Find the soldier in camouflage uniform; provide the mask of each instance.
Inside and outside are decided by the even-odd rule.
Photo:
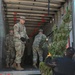
[[[14,39],[13,35],[13,31],[11,29],[9,35],[8,33],[5,40],[6,52],[6,63],[7,67],[9,67],[14,63],[15,53],[14,44],[14,40],[12,39]]]
[[[20,17],[20,22],[14,25],[14,38],[15,44],[16,56],[15,61],[17,65],[16,68],[18,70],[23,70],[23,69],[20,64],[21,63],[21,59],[23,55],[25,47],[26,40],[29,39],[29,38],[26,32],[26,28],[24,24],[25,22],[25,17],[23,16]]]
[[[39,56],[39,61],[42,62],[43,60],[43,55],[42,57],[43,53],[43,52],[39,46],[41,41],[43,38],[46,39],[46,35],[44,33],[43,35],[43,30],[41,29],[40,28],[39,32],[35,37],[33,44],[33,66],[37,68],[36,63],[37,65],[37,52]]]

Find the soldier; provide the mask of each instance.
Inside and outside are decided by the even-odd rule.
[[[43,35],[43,30],[41,29],[40,28],[39,32],[35,37],[33,44],[33,65],[36,69],[37,68],[36,63],[37,65],[37,52],[39,56],[39,61],[42,62],[43,61],[43,57],[42,54],[43,56],[43,51],[41,50],[40,46],[39,46],[42,39],[46,39],[46,35],[44,33]]]
[[[23,16],[20,17],[20,22],[14,25],[14,38],[15,44],[16,56],[15,61],[17,66],[16,67],[17,70],[21,70],[25,69],[21,67],[20,62],[21,64],[21,59],[23,55],[25,47],[26,40],[29,39],[29,38],[26,32],[26,28],[24,24],[25,22],[25,17]]]
[[[13,36],[13,32],[14,31],[10,30],[9,35],[8,33],[5,40],[6,52],[6,66],[9,67],[13,64],[15,56],[14,43],[14,39],[13,41],[14,37]]]

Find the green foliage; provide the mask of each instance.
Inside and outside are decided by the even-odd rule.
[[[69,23],[71,20],[71,15],[70,17],[71,13],[69,9],[63,19],[63,21],[59,28],[58,29],[56,25],[54,25],[54,26],[52,30],[53,30],[53,41],[50,47],[49,48],[49,52],[54,56],[59,55],[57,56],[63,55],[63,53],[66,48],[67,40],[69,36],[70,31],[71,29],[69,27]],[[45,65],[44,62],[41,62],[39,66],[40,66],[40,70],[42,74],[43,75],[52,75],[51,72],[51,68]]]
[[[58,29],[56,25],[54,25],[53,30],[54,34],[53,32],[53,42],[50,47],[49,50],[49,52],[53,55],[62,55],[64,51],[66,48],[67,40],[69,36],[70,31],[71,29],[69,27],[69,22],[71,21],[70,14],[71,16],[71,12],[68,10],[66,14],[63,19],[63,21],[59,28]]]
[[[50,50],[50,52],[53,56],[58,55],[62,55],[64,53],[62,53],[65,49],[67,42],[66,40],[64,40],[57,42],[53,42],[51,45],[49,52]]]
[[[69,10],[67,10],[67,12],[64,18],[63,19],[64,22],[66,23],[70,22],[71,18],[71,11]]]
[[[52,75],[52,72],[50,67],[46,66],[44,62],[41,62],[39,66],[41,67],[39,67],[42,75]]]

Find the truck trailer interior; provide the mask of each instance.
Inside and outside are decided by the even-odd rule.
[[[30,39],[30,43],[26,43],[26,46],[24,54],[22,58],[22,60],[21,64],[24,68],[25,66],[25,70],[31,70],[32,68],[33,60],[32,62],[33,57],[32,48],[33,41],[35,36],[38,32],[38,31],[40,28],[44,30],[44,34],[48,37],[50,42],[52,42],[52,33],[53,35],[52,28],[54,24],[57,24],[59,26],[60,21],[61,23],[60,19],[61,20],[63,15],[65,12],[65,8],[68,4],[69,6],[71,2],[72,4],[72,0],[0,0],[0,67],[2,71],[14,71],[16,71],[11,69],[6,69],[5,66],[5,49],[3,45],[4,45],[4,41],[5,37],[9,32],[11,30],[13,30],[13,26],[18,22],[19,22],[19,17],[21,16],[25,16],[26,18],[25,26],[27,31],[27,33]],[[40,73],[38,72],[36,75],[40,75]],[[17,72],[19,73],[18,74],[22,75],[22,74],[19,74],[22,72]],[[24,75],[25,75],[24,71],[23,70],[23,74]],[[14,75],[17,74],[16,72],[13,72],[16,73],[12,75]],[[32,74],[28,74],[30,75]]]

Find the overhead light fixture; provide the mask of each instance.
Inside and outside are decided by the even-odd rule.
[[[50,39],[46,38],[46,42],[47,41]]]
[[[49,22],[52,23],[52,21]]]
[[[52,20],[54,21],[54,17]]]

